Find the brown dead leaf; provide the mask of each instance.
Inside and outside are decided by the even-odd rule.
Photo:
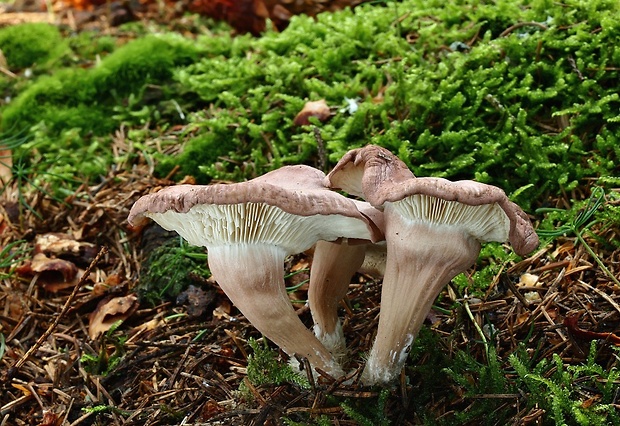
[[[0,236],[4,235],[4,233],[9,231],[10,229],[9,222],[6,217],[6,213],[4,209],[0,207]]]
[[[78,271],[77,267],[71,262],[61,259],[47,257],[44,253],[36,253],[31,260],[16,268],[16,272],[20,275],[27,275],[32,276],[36,274],[41,274],[39,282],[46,282],[44,281],[56,282],[60,281],[67,282],[72,282],[76,276]]]
[[[94,284],[92,292],[92,296],[103,296],[113,288],[121,285],[123,280],[121,276],[117,274],[112,274],[107,276],[103,282],[98,282]]]
[[[62,424],[63,420],[64,417],[58,414],[51,411],[45,411],[43,415],[42,421],[37,425],[40,426],[59,426]]]
[[[139,306],[138,297],[134,294],[130,294],[126,296],[104,299],[100,302],[94,311],[90,314],[89,321],[89,337],[94,340],[107,331],[118,321],[124,321],[136,311]]]
[[[73,260],[81,264],[89,264],[97,253],[97,249],[96,245],[86,242],[77,241],[73,236],[65,233],[48,233],[37,236],[35,243],[35,253],[44,253],[48,255],[53,255],[57,257],[66,258]]]
[[[589,409],[589,408],[600,400],[602,399],[602,395],[598,394],[596,395],[595,395],[582,402],[581,407],[584,409]]]
[[[157,316],[151,320],[141,324],[137,326],[132,329],[132,340],[136,338],[134,337],[142,334],[150,332],[159,328],[163,324],[163,320]]]
[[[294,120],[294,124],[298,126],[306,125],[310,125],[309,117],[316,117],[322,122],[326,121],[330,116],[330,111],[329,107],[324,99],[316,101],[310,101],[306,103],[301,111],[297,115]]]
[[[244,33],[248,32],[257,35],[266,29],[266,19],[269,15],[263,0],[191,0],[188,6],[190,11],[204,16],[208,16],[220,20],[225,20],[234,27],[237,32]]]
[[[596,332],[583,329],[578,324],[580,314],[572,314],[566,316],[564,319],[563,324],[567,329],[570,335],[578,340],[586,341],[588,342],[594,340],[602,340],[610,342],[616,346],[620,346],[620,336],[610,332]]]
[[[516,326],[519,326],[523,324],[529,320],[531,316],[530,312],[526,312],[519,314],[517,317]]]

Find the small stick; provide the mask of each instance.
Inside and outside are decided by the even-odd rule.
[[[86,270],[76,285],[63,306],[60,312],[54,321],[48,328],[39,338],[33,346],[16,362],[14,366],[9,369],[7,373],[7,377],[9,380],[15,377],[21,368],[32,355],[37,351],[47,338],[51,335],[58,325],[60,321],[69,309],[78,292],[83,285],[93,269],[100,260],[103,255],[107,254],[108,250],[107,247],[103,246]]]

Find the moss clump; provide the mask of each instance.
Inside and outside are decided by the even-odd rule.
[[[62,69],[52,75],[41,77],[3,110],[2,128],[24,129],[41,122],[55,132],[60,132],[64,129],[75,128],[98,135],[110,132],[120,124],[113,119],[113,107],[123,103],[131,94],[143,92],[145,86],[151,84],[164,84],[168,82],[176,66],[185,65],[192,61],[198,51],[187,41],[174,37],[149,36],[129,43],[108,56],[96,67],[86,70],[78,68]]]
[[[67,40],[69,46],[75,54],[79,61],[91,61],[96,60],[98,55],[103,56],[110,54],[116,49],[117,45],[116,38],[109,35],[102,35],[96,32],[90,31],[85,31],[70,35]]]
[[[68,50],[57,27],[53,25],[42,23],[28,23],[18,25],[10,26],[0,29],[0,48],[7,60],[8,65],[12,69],[22,69],[36,65],[43,65],[48,61],[58,57]]]
[[[247,376],[251,383],[256,386],[265,385],[279,385],[283,383],[293,383],[303,388],[309,388],[309,384],[307,378],[298,372],[294,371],[290,364],[279,361],[277,351],[270,349],[267,345],[265,340],[263,345],[253,339],[249,339],[248,343],[254,352],[248,356]]]
[[[206,255],[203,248],[188,245],[178,238],[173,238],[153,250],[149,255],[142,267],[140,283],[136,288],[141,299],[155,306],[165,300],[174,300],[180,293],[188,288],[190,284],[194,283],[191,278],[192,274],[208,278],[210,274],[206,266]]]
[[[50,75],[40,77],[2,110],[0,126],[7,132],[37,134],[32,143],[24,145],[15,150],[14,155],[19,158],[56,157],[63,151],[70,148],[70,155],[63,159],[63,164],[74,167],[75,174],[82,174],[89,180],[103,172],[100,166],[103,158],[103,171],[112,160],[109,150],[104,149],[109,139],[95,137],[110,135],[127,117],[131,117],[135,110],[144,110],[140,118],[145,121],[162,118],[162,112],[171,108],[158,107],[177,96],[171,80],[175,67],[186,65],[194,61],[198,51],[191,42],[174,35],[160,36],[151,35],[131,42],[117,49],[92,69],[72,68],[61,69]],[[71,133],[73,142],[71,147],[66,147],[65,138],[67,132]],[[83,164],[96,164],[89,175]],[[93,150],[93,143],[99,148]]]

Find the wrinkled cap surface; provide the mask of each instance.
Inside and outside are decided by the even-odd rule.
[[[387,149],[374,145],[368,145],[362,148],[353,149],[346,153],[327,176],[325,180],[325,186],[334,189],[340,189],[353,196],[365,197],[365,193],[371,191],[380,184],[393,184],[416,177],[409,169],[405,163]]]
[[[379,227],[373,223],[368,212],[364,214],[360,210],[371,206],[359,206],[353,201],[324,187],[322,183],[325,176],[320,170],[301,165],[284,167],[247,182],[233,184],[197,185],[176,185],[140,198],[131,209],[128,221],[134,225],[140,224],[147,218],[153,219],[166,229],[176,231],[192,244],[205,246],[238,243],[257,243],[283,245],[289,253],[305,250],[318,239],[334,240],[342,237],[375,241],[381,240],[383,235]]]

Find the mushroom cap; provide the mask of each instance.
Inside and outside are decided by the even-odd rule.
[[[362,148],[354,149],[345,154],[325,179],[325,186],[335,189],[339,188],[350,194],[362,197],[376,208],[384,208],[386,203],[394,203],[412,196],[419,195],[462,204],[468,206],[496,205],[501,209],[489,208],[489,213],[493,212],[498,226],[494,233],[473,229],[473,235],[483,241],[510,241],[516,253],[520,255],[526,254],[538,247],[538,237],[533,228],[529,219],[523,210],[508,199],[504,191],[497,187],[469,180],[453,182],[442,178],[417,178],[400,159],[389,151],[376,145],[368,145]],[[443,203],[442,209],[446,209],[449,204]],[[459,213],[464,217],[473,213]],[[497,214],[501,210],[506,215]],[[455,205],[449,209],[455,211]],[[494,221],[488,221],[489,227]],[[459,216],[454,211],[453,216]]]
[[[309,247],[318,239],[334,240],[341,237],[377,241],[384,238],[380,228],[372,222],[370,213],[364,214],[358,208],[371,209],[368,205],[362,205],[328,189],[323,186],[324,173],[309,166],[300,165],[283,167],[250,181],[235,184],[195,185],[179,185],[166,188],[156,193],[143,196],[132,207],[128,220],[130,224],[139,224],[147,218],[151,218],[168,230],[175,230],[192,244],[206,246],[239,242],[250,243],[280,244],[290,253],[302,251]],[[299,242],[292,240],[295,234]]]
[[[416,177],[403,162],[388,150],[376,145],[366,145],[365,147],[354,149],[346,153],[327,176],[325,180],[325,186],[334,189],[340,189],[351,195],[362,197],[381,184],[392,184]]]
[[[469,180],[451,181],[441,178],[426,177],[405,180],[394,184],[384,183],[378,186],[375,190],[365,194],[367,200],[374,206],[383,206],[387,203],[394,203],[414,197],[421,206],[425,206],[426,212],[425,217],[440,220],[447,224],[466,223],[471,234],[481,242],[492,241],[502,242],[508,240],[517,254],[524,255],[535,249],[538,245],[539,241],[528,217],[519,206],[509,200],[503,190],[497,187]]]

